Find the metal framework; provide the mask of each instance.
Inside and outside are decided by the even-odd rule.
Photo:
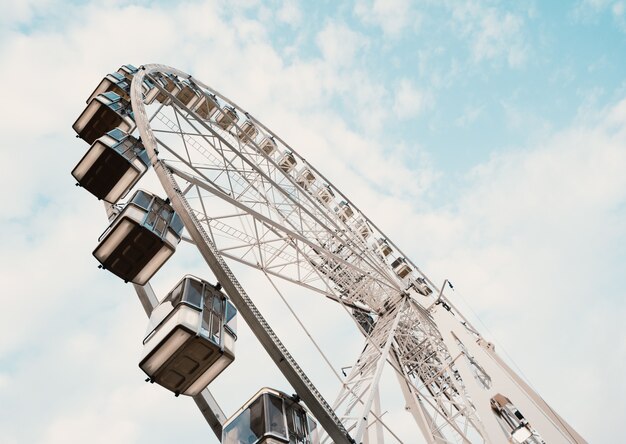
[[[402,442],[380,415],[379,383],[385,366],[396,374],[407,408],[415,422],[415,427],[428,443],[487,442],[586,442],[498,357],[494,349],[444,295],[445,285],[437,292],[433,283],[365,214],[312,165],[264,125],[232,101],[186,73],[163,65],[144,65],[133,77],[130,96],[137,130],[168,198],[184,223],[186,231],[256,337],[325,431],[325,442],[346,443],[382,443],[384,438]],[[240,263],[333,300],[345,308],[364,337],[364,350],[344,381],[332,406],[325,400],[271,328],[229,268],[227,261]],[[217,435],[225,416],[207,389],[195,400]],[[199,98],[194,104],[184,103],[175,91],[168,91],[158,79],[163,75],[188,83]],[[145,105],[146,79],[168,100]],[[136,287],[147,313],[156,301],[148,287]]]

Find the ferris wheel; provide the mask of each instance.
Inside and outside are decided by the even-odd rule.
[[[125,66],[105,77],[92,94],[73,128],[91,147],[72,173],[79,184],[104,202],[111,222],[93,253],[102,266],[127,282],[132,282],[151,321],[140,366],[151,380],[176,393],[192,396],[222,443],[364,443],[403,442],[381,414],[379,386],[384,368],[394,372],[415,431],[428,443],[487,442],[542,443],[562,442],[583,443],[584,439],[543,401],[504,361],[446,296],[447,281],[439,288],[339,189],[299,153],[239,105],[185,72],[162,65]],[[345,309],[365,343],[358,359],[341,380],[341,388],[334,399],[326,400],[275,332],[231,270],[232,263],[246,266],[271,279],[282,279],[320,297],[328,298]],[[272,389],[263,389],[228,420],[208,389],[212,381],[235,359],[236,317],[242,318],[298,396],[290,396]],[[158,300],[150,285],[150,279],[172,255],[181,239],[195,246],[218,281],[213,284],[192,276],[185,276],[170,293]],[[120,203],[138,184],[149,167],[154,169],[162,188],[162,194],[136,190],[124,205]]]

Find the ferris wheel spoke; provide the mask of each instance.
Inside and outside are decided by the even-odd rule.
[[[167,167],[177,176],[188,182],[193,182],[200,188],[213,194],[217,194],[224,200],[245,212],[247,216],[253,217],[263,224],[269,226],[277,232],[283,232],[288,236],[289,240],[297,241],[300,245],[305,245],[312,251],[317,251],[316,255],[319,259],[320,252],[324,255],[327,262],[332,261],[345,268],[343,271],[350,270],[363,275],[370,270],[360,268],[361,261],[356,261],[350,262],[337,255],[326,247],[322,246],[311,241],[297,232],[289,229],[282,224],[253,210],[240,202],[215,189],[216,187],[205,181],[200,180],[186,173],[171,165]],[[366,278],[372,281],[384,288],[388,288],[392,291],[396,291],[397,287],[391,286],[387,279],[382,280],[372,273]],[[307,256],[307,263],[310,259],[310,255]]]
[[[237,196],[241,202],[243,193],[254,188],[254,180],[248,179],[253,176],[262,189],[266,185],[270,186],[271,195],[259,193],[265,198],[263,204],[270,206],[269,203],[273,203],[274,210],[280,215],[283,220],[289,222],[293,227],[292,215],[296,215],[296,222],[300,225],[294,228],[305,230],[306,220],[304,216],[307,209],[301,205],[297,205],[293,199],[279,199],[276,193],[277,189],[277,183],[261,171],[255,166],[248,163],[248,167],[244,169],[238,168],[233,166],[233,161],[226,157],[224,148],[222,145],[222,139],[218,139],[220,143],[220,153],[224,164],[220,171],[228,173],[229,181],[229,187],[221,187],[224,189],[229,189],[229,194],[233,196]],[[347,242],[343,241],[353,253],[359,255],[362,259],[367,261],[370,254],[361,248],[358,250],[354,250],[354,246],[359,242]],[[236,180],[241,190],[238,195],[232,184],[231,175],[237,176],[240,180]],[[374,265],[374,269],[378,272],[382,270],[378,264],[370,262],[370,266]],[[341,238],[346,230],[338,231],[335,224],[334,230]],[[284,189],[280,189],[281,191],[280,197],[290,197],[290,193],[285,193]],[[321,226],[328,232],[332,232],[326,224]],[[314,219],[313,223],[319,225],[320,219]],[[219,161],[217,157],[210,157],[214,162]],[[312,214],[308,211],[305,216],[309,218]],[[240,179],[247,180],[248,184],[242,183]],[[161,121],[169,121],[165,117],[161,117]],[[297,186],[292,189],[297,192]],[[174,125],[172,121],[170,128]],[[233,155],[232,159],[236,159]]]

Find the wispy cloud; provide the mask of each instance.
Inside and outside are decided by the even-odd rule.
[[[367,44],[367,38],[363,35],[356,32],[351,29],[344,23],[333,21],[329,21],[316,37],[316,41],[322,53],[323,58],[334,65],[335,67],[339,67],[352,64],[359,51],[363,49]]]
[[[598,18],[606,14],[610,16],[619,29],[626,33],[626,3],[622,0],[580,0],[573,8],[571,13],[574,18],[575,19],[584,23],[589,23],[597,21]]]
[[[393,39],[399,37],[408,29],[414,31],[419,28],[421,20],[421,16],[414,4],[409,0],[359,0],[355,2],[354,13],[364,22],[371,25],[380,27],[386,37]]]
[[[524,16],[491,6],[479,1],[463,2],[448,2],[452,17],[453,29],[458,30],[463,37],[467,38],[475,62],[498,60],[502,56],[510,67],[519,67],[524,65],[528,57],[529,47],[525,40]]]
[[[394,113],[401,119],[408,119],[417,117],[426,109],[432,105],[432,96],[428,93],[416,87],[412,82],[407,79],[402,79],[397,86],[395,93],[393,108]]]

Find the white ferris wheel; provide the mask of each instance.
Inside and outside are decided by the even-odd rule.
[[[514,372],[445,295],[446,282],[439,288],[344,194],[305,158],[240,106],[187,73],[163,65],[125,66],[105,77],[89,98],[73,129],[91,146],[72,173],[78,184],[105,202],[110,223],[93,254],[103,267],[124,280],[132,283],[151,322],[140,365],[150,380],[176,393],[192,396],[220,441],[225,444],[280,443],[364,443],[403,442],[383,415],[379,386],[385,367],[395,374],[414,434],[429,443],[489,442],[538,443],[584,443],[584,439]],[[345,309],[364,338],[362,353],[343,378],[337,373],[341,388],[334,399],[325,399],[314,384],[315,375],[308,376],[281,341],[228,266],[235,263],[255,269],[271,281],[279,278],[319,297],[328,298]],[[293,397],[274,389],[262,389],[228,419],[209,390],[214,379],[235,359],[236,318],[241,316],[296,393]],[[194,244],[219,283],[212,283],[187,275],[165,297],[156,298],[149,280],[172,255],[181,240]],[[152,167],[163,189],[159,194],[138,188],[141,176]],[[324,350],[316,347],[325,361]]]

